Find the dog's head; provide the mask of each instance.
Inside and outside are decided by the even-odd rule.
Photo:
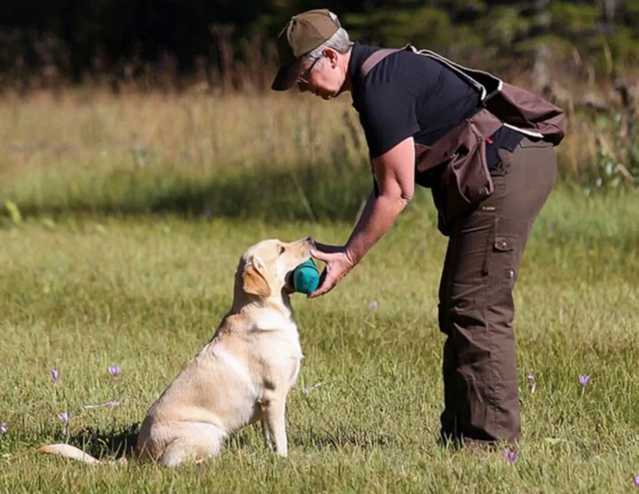
[[[241,258],[236,279],[236,288],[240,288],[244,294],[264,299],[269,298],[274,295],[284,294],[292,292],[291,274],[297,266],[310,258],[310,250],[313,245],[313,240],[309,237],[288,243],[275,239],[271,239],[262,241],[249,248]]]

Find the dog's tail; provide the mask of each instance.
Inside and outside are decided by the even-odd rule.
[[[58,444],[52,444],[43,446],[38,449],[39,452],[58,455],[86,463],[93,464],[98,464],[102,463],[97,459],[74,446],[67,444],[60,443]]]

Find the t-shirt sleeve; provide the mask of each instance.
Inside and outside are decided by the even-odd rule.
[[[408,137],[413,136],[419,129],[416,113],[416,103],[414,95],[405,88],[398,88],[397,85],[390,83],[375,86],[374,90],[368,91],[363,103],[360,113],[360,120],[368,143],[371,159],[380,156]]]

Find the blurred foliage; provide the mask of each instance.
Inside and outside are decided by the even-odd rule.
[[[585,175],[585,189],[588,193],[639,184],[639,149],[638,134],[634,117],[623,113],[611,112],[610,114],[600,115],[595,118],[597,146],[597,153],[593,166],[587,169]]]
[[[577,52],[581,58],[590,60],[594,70],[606,74],[616,67],[631,67],[639,61],[639,2],[635,0],[537,0],[533,1],[471,0],[431,0],[426,2],[411,0],[348,0],[344,1],[272,0],[267,1],[193,0],[181,2],[174,0],[95,0],[88,2],[77,0],[54,0],[44,3],[33,0],[4,0],[0,15],[0,85],[27,80],[36,73],[46,82],[62,78],[79,81],[106,73],[113,80],[142,77],[161,71],[166,77],[195,75],[214,83],[236,84],[242,74],[229,74],[233,69],[240,72],[252,63],[273,62],[274,53],[272,41],[291,15],[310,8],[326,7],[336,12],[355,39],[380,45],[399,46],[409,43],[441,51],[449,55],[490,64],[496,69],[514,64],[532,66],[535,61],[530,49],[553,37],[555,46],[569,47],[565,52]]]
[[[583,36],[596,32],[596,26],[601,16],[599,4],[585,5],[580,3],[572,2],[559,1],[553,2],[549,6],[549,13],[552,20],[551,27],[557,34],[562,35],[568,38]]]

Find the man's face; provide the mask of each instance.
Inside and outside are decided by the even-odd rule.
[[[334,50],[326,49],[320,58],[313,60],[304,60],[300,74],[297,81],[298,89],[303,92],[308,91],[327,100],[338,95],[345,79],[345,74],[338,62],[340,54]]]

